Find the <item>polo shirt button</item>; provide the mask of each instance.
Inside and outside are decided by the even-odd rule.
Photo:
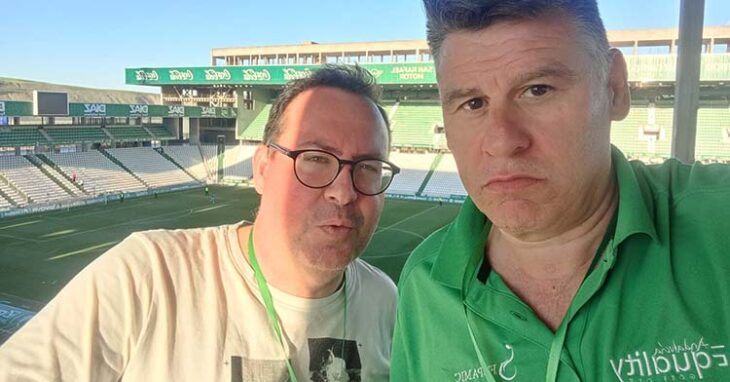
[[[516,311],[509,311],[511,312],[509,313],[518,319],[523,321],[527,321],[527,319],[525,316],[520,313]]]

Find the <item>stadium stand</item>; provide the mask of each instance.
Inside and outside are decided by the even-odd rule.
[[[70,153],[58,154],[47,154],[48,158],[56,164],[69,177],[76,173],[78,181],[82,183],[84,188],[93,195],[104,193],[127,192],[141,191],[146,189],[146,186],[126,171],[110,160],[100,152],[96,150],[85,152]]]
[[[164,152],[178,164],[183,167],[199,181],[203,182],[207,180],[209,176],[205,164],[201,155],[201,152],[197,146],[164,146]]]
[[[46,176],[39,168],[24,157],[20,156],[0,156],[0,172],[7,181],[19,191],[23,193],[27,198],[27,203],[44,203],[74,197],[70,193],[65,190],[55,182]]]
[[[699,160],[712,161],[725,161],[730,160],[730,109],[725,105],[719,105],[719,107],[706,107],[698,109],[698,116],[696,146],[696,158]]]
[[[390,194],[415,195],[420,188],[430,170],[432,164],[437,155],[433,153],[422,153],[424,154],[392,152],[390,155],[389,160],[401,168],[401,172],[396,176],[387,191]]]
[[[70,126],[68,127],[62,127],[44,128],[45,133],[49,136],[54,144],[71,144],[85,142],[91,142],[96,143],[100,142],[111,141],[111,138],[99,127]]]
[[[203,158],[208,174],[209,179],[217,179],[218,163],[217,150],[217,146],[213,145],[200,145],[200,152]]]
[[[224,155],[224,163],[223,174],[224,178],[234,181],[249,179],[253,176],[252,162],[252,158],[257,146],[255,145],[239,145],[237,146],[227,146]]]
[[[439,103],[435,101],[424,101],[420,102],[410,101],[406,102],[404,101],[394,105],[395,111],[392,116],[391,126],[392,132],[393,146],[424,147],[430,147],[434,146],[435,141],[435,130],[436,126],[443,126],[443,120],[441,108]]]
[[[155,139],[173,139],[177,138],[164,126],[160,125],[153,125],[151,126],[144,127],[154,136]]]
[[[457,167],[453,155],[449,154],[444,154],[435,172],[434,172],[422,193],[423,195],[435,197],[446,197],[455,196],[459,197],[466,196],[466,192],[457,172]]]
[[[665,105],[640,104],[632,106],[629,114],[623,121],[614,121],[611,128],[611,142],[615,145],[630,158],[653,162],[668,158],[671,151],[671,147],[673,108]]]
[[[244,140],[262,140],[265,127],[269,117],[270,110],[272,105],[267,103],[260,112],[242,133]]]
[[[22,207],[28,204],[28,198],[18,190],[11,185],[7,179],[0,172],[0,193],[2,193],[4,201],[14,206]]]
[[[173,163],[168,160],[150,147],[134,147],[132,148],[126,148],[108,149],[107,152],[119,161],[150,187],[154,188],[159,187],[163,187],[196,182],[196,179],[192,178]]]
[[[75,196],[82,196],[85,195],[80,186],[72,184],[70,180],[65,177],[63,173],[49,165],[42,159],[42,155],[27,155],[26,158],[37,167],[49,178],[66,190],[66,191]]]
[[[141,127],[127,126],[108,126],[107,129],[111,134],[115,140],[123,140],[121,141],[130,140],[135,141],[150,140],[153,138],[145,129]]]
[[[0,196],[0,210],[6,210],[11,208],[15,206],[5,197],[6,196],[0,195]]]
[[[37,144],[47,144],[48,140],[40,133],[37,127],[14,127],[12,128],[0,129],[0,147],[29,146],[33,146]]]

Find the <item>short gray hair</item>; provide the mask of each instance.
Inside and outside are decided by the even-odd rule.
[[[538,19],[543,16],[556,13],[561,13],[567,15],[574,21],[579,37],[585,40],[585,45],[589,53],[598,65],[598,75],[601,80],[605,80],[609,65],[609,52],[610,46],[607,38],[606,31],[600,16],[596,0],[423,0],[427,18],[427,39],[434,59],[438,65],[441,47],[448,34],[459,31],[478,31],[502,21]]]
[[[286,108],[296,96],[309,89],[317,87],[330,87],[346,91],[363,97],[370,101],[376,106],[386,125],[389,148],[391,139],[390,126],[387,113],[379,103],[380,91],[373,76],[365,69],[357,65],[340,65],[326,64],[307,77],[291,81],[277,97],[272,106],[263,136],[263,145],[271,144],[281,133],[281,121]]]

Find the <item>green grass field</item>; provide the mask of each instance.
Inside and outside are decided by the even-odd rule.
[[[220,186],[210,188],[216,195],[215,205],[199,190],[160,194],[158,198],[147,197],[71,209],[11,218],[0,219],[0,294],[19,297],[43,305],[55,295],[72,277],[92,260],[133,232],[159,228],[173,229],[198,227],[232,223],[245,219],[252,220],[259,201],[258,196],[253,189]],[[452,220],[458,210],[458,205],[388,199],[378,228],[363,258],[382,269],[396,281],[409,252],[427,235]]]

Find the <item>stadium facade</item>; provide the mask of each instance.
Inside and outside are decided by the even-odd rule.
[[[190,141],[211,142],[214,135],[225,134],[227,141],[259,141],[273,99],[286,81],[304,76],[324,63],[358,64],[369,70],[377,79],[383,90],[383,98],[393,120],[394,143],[396,147],[439,151],[445,148],[433,62],[427,43],[422,40],[321,44],[313,42],[290,45],[212,49],[210,67],[131,68],[126,70],[126,84],[160,86],[163,103],[168,105],[223,106],[238,109],[235,128],[201,129],[198,135],[191,130]],[[633,111],[625,121],[615,124],[612,140],[630,156],[647,160],[662,160],[670,156],[673,106],[676,74],[677,29],[648,29],[642,30],[608,31],[611,45],[623,50],[627,60],[632,94]],[[697,147],[697,158],[706,161],[730,159],[730,27],[705,27],[702,49],[700,99]]]
[[[323,44],[312,42],[290,45],[212,49],[209,67],[142,67],[125,69],[126,84],[160,87],[161,104],[115,104],[92,100],[68,104],[67,114],[38,116],[34,102],[0,100],[0,205],[9,209],[52,202],[64,198],[88,197],[94,200],[121,192],[132,193],[228,180],[241,181],[251,176],[251,159],[256,143],[260,142],[273,100],[287,81],[306,76],[325,63],[358,64],[372,73],[382,90],[384,103],[392,122],[394,151],[390,157],[404,169],[389,190],[391,196],[406,198],[440,198],[460,201],[465,195],[453,158],[447,149],[432,56],[425,40]],[[677,58],[676,53],[678,31],[674,29],[609,31],[610,43],[624,52],[628,64],[633,108],[626,120],[613,124],[611,141],[630,157],[650,161],[659,161],[670,157]],[[703,161],[730,161],[730,27],[705,27],[701,61],[696,157]],[[31,173],[45,186],[41,192],[23,181]]]

